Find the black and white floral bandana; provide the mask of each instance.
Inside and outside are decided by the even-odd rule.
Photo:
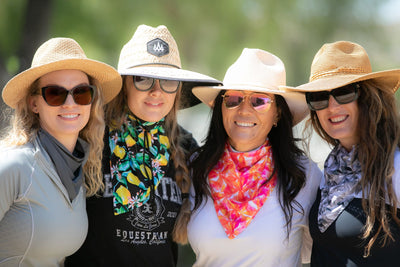
[[[344,147],[339,144],[331,151],[326,160],[324,166],[325,184],[321,189],[321,200],[318,213],[318,226],[321,232],[324,232],[341,213],[353,199],[361,190],[361,186],[359,182],[362,176],[361,165],[358,159],[358,155],[357,146],[353,146],[352,150],[349,153]]]

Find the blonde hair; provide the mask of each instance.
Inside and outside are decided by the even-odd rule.
[[[400,227],[400,221],[397,215],[397,206],[398,200],[395,194],[393,187],[392,177],[394,173],[394,155],[396,150],[400,145],[400,125],[393,88],[384,86],[372,80],[360,82],[361,87],[358,100],[358,107],[359,111],[358,120],[358,126],[360,139],[358,146],[358,157],[362,167],[362,176],[361,180],[362,192],[362,203],[363,209],[367,216],[366,224],[364,227],[362,236],[366,241],[370,236],[370,239],[365,247],[365,251],[364,256],[368,256],[373,245],[377,240],[380,234],[383,232],[383,238],[379,240],[383,248],[389,240],[394,241],[389,222],[392,220]],[[317,133],[326,141],[332,145],[337,145],[339,140],[334,139],[327,134],[322,127],[319,121],[315,111],[312,111],[310,121]],[[386,199],[392,207],[388,210],[386,207]],[[376,222],[378,224],[377,231],[373,233]]]
[[[170,141],[171,149],[171,158],[174,162],[175,174],[175,178],[176,182],[183,194],[188,194],[189,192],[191,182],[190,180],[188,168],[186,162],[186,156],[187,152],[184,148],[180,141],[181,139],[181,135],[177,121],[177,114],[181,96],[181,87],[176,95],[173,107],[172,108],[165,118],[165,127],[166,133]],[[108,104],[106,105],[105,112],[106,123],[108,127],[116,128],[120,128],[126,115],[127,104],[126,87],[126,75],[123,80],[123,87],[119,94]],[[190,202],[188,198],[184,198],[182,204],[180,212],[176,220],[172,235],[175,242],[183,244],[187,244],[187,225],[190,219]]]
[[[94,195],[98,190],[103,188],[102,172],[101,165],[101,158],[103,147],[103,137],[105,124],[103,118],[104,114],[103,107],[103,98],[101,94],[100,85],[96,80],[88,76],[91,84],[96,85],[97,89],[96,94],[91,107],[90,116],[89,120],[86,126],[80,131],[79,136],[84,140],[90,144],[89,158],[83,168],[83,172],[85,179],[85,186],[87,190],[86,195],[89,196]],[[18,102],[11,119],[8,133],[0,142],[0,146],[20,146],[33,141],[36,137],[37,133],[40,128],[40,117],[32,111],[29,106],[29,99],[34,93],[38,91],[38,81],[40,78],[31,85],[25,97]]]

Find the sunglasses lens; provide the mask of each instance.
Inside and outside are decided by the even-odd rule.
[[[141,91],[145,91],[149,90],[152,86],[154,82],[154,79],[152,78],[140,76],[133,76],[133,78],[134,84],[137,89]]]
[[[325,91],[320,91],[322,92],[307,92],[306,94],[306,98],[308,105],[309,106],[311,110],[319,110],[327,108],[329,104],[329,92]]]
[[[65,88],[56,86],[50,86],[46,87],[42,87],[42,95],[47,104],[51,106],[59,106],[63,104],[65,102],[68,92]]]
[[[83,86],[78,86],[74,88],[69,91],[63,87],[57,86],[48,86],[42,88],[42,95],[47,104],[51,106],[59,106],[64,104],[67,97],[70,91],[71,91],[74,100],[76,104],[83,105],[87,105],[91,104],[93,100],[94,90],[95,86],[85,85],[81,85]]]
[[[160,80],[160,85],[163,90],[168,93],[173,93],[177,91],[180,83],[180,81],[170,80]]]
[[[271,106],[272,101],[271,98],[266,95],[262,94],[252,94],[250,100],[251,98],[251,103],[254,109],[264,112],[268,111]]]
[[[73,91],[73,98],[76,104],[83,105],[87,105],[91,104],[93,100],[93,96],[94,92],[93,87],[88,85],[82,85],[84,86],[79,86],[74,88]]]
[[[354,101],[358,97],[356,88],[352,85],[348,85],[331,91],[331,93],[334,97],[336,101],[340,104],[346,104]]]
[[[243,95],[239,94],[229,93],[230,94],[225,94],[223,99],[225,104],[226,108],[234,108],[238,106],[242,103],[243,99]]]

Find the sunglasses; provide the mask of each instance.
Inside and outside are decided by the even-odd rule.
[[[93,102],[96,86],[92,85],[79,85],[69,90],[60,86],[52,85],[50,86],[42,87],[41,90],[42,95],[46,103],[51,106],[60,106],[64,104],[69,94],[73,97],[74,102],[79,105],[88,105]]]
[[[180,84],[180,81],[173,80],[157,79],[148,77],[138,76],[132,76],[133,80],[133,82],[137,90],[142,91],[147,91],[151,89],[154,85],[156,80],[159,80],[159,83],[161,88],[164,92],[172,94],[173,93],[177,92],[178,89]]]
[[[360,85],[356,83],[354,83],[330,91],[310,92],[306,92],[305,97],[306,95],[306,100],[309,108],[314,111],[325,109],[329,106],[329,98],[331,94],[338,104],[346,104],[350,103],[354,101],[358,98]]]
[[[266,112],[270,109],[271,105],[274,101],[271,97],[265,94],[259,93],[253,93],[249,95],[245,95],[241,92],[237,92],[233,91],[234,92],[226,92],[223,96],[222,94],[224,105],[225,103],[225,107],[229,109],[233,109],[239,107],[243,101],[247,98],[251,101],[250,102],[251,106],[257,111],[262,113]]]

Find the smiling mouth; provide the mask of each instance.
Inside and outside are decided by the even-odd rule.
[[[60,117],[70,119],[76,118],[80,115],[78,114],[62,114],[64,115],[59,115]]]
[[[340,123],[344,121],[348,118],[348,115],[344,115],[342,116],[338,116],[331,118],[329,118],[329,121],[333,123]]]
[[[154,107],[158,107],[162,105],[162,103],[154,103],[146,102],[147,105]]]
[[[235,123],[237,126],[244,127],[253,127],[257,124],[255,123],[245,122],[241,122],[235,121]]]

